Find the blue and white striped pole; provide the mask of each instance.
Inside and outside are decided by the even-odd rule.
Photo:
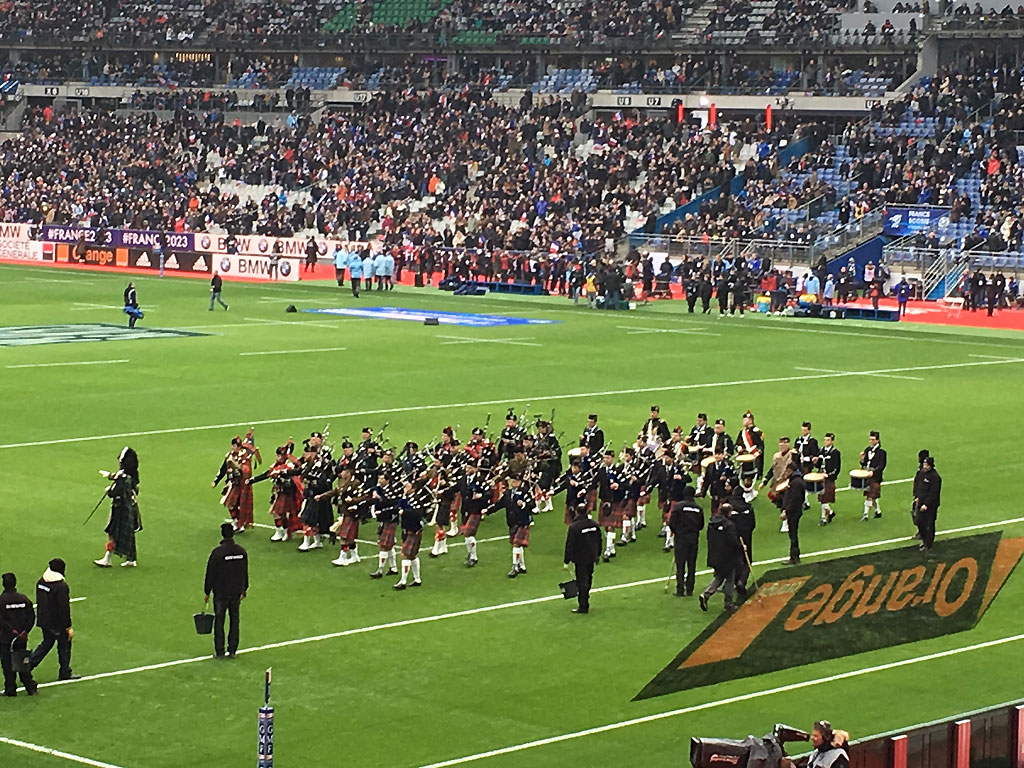
[[[265,687],[264,706],[259,708],[258,721],[258,757],[257,768],[273,768],[274,761],[273,754],[274,728],[274,708],[269,705],[272,669],[268,668],[265,674]]]

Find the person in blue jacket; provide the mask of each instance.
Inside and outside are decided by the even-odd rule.
[[[905,316],[908,301],[912,294],[912,288],[904,275],[899,283],[895,287],[895,293],[898,303],[898,312],[900,317]]]
[[[351,284],[352,296],[359,299],[360,292],[360,288],[363,266],[363,260],[358,252],[354,251],[349,253],[348,263],[349,275]]]

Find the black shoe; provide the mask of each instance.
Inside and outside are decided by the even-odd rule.
[[[613,558],[615,558],[617,554],[618,553],[614,551],[610,553],[610,557]]]
[[[508,578],[513,579],[517,577],[519,573],[518,567],[513,567],[507,575]]]
[[[397,591],[401,591],[406,589],[407,585],[403,583],[398,583],[393,586],[393,589]]]
[[[432,551],[428,553],[428,556],[431,558],[438,558],[436,557],[440,556]]]
[[[0,692],[0,696],[4,697],[13,698],[17,696],[17,692],[12,692],[2,691],[4,692]]]
[[[39,687],[35,686],[31,688],[26,688],[26,694],[29,696],[34,696],[38,695],[38,688]]]
[[[587,614],[589,613],[589,609],[584,609],[577,607],[572,609],[572,613],[577,614]]]
[[[734,585],[737,592],[741,597],[745,597],[748,591],[746,585],[738,583]]]
[[[229,659],[235,659],[236,657],[236,652],[234,651],[229,651],[227,655],[228,660]]]
[[[728,612],[733,611],[736,607],[734,603],[725,603],[723,607],[723,612]]]
[[[698,597],[699,602],[701,610],[707,612],[708,610],[708,600],[707,596],[702,593]]]
[[[477,559],[472,558],[468,556],[465,562],[465,563],[467,567],[474,567],[477,563]]]
[[[617,546],[622,547],[623,547],[627,546],[628,542],[628,540],[623,538],[624,539],[620,539],[617,543]]]
[[[62,681],[69,680],[77,680],[81,679],[81,675],[76,674],[72,673],[66,676],[60,676],[58,679]]]
[[[642,530],[646,528],[648,524],[644,523],[638,523],[636,527],[637,530]]]
[[[677,591],[672,593],[674,597],[686,597],[686,593]]]
[[[518,570],[519,574],[524,575],[527,573],[527,569],[523,566],[518,566]]]
[[[396,569],[389,569],[389,570],[386,575],[398,575],[399,571]]]
[[[810,510],[811,506],[809,503],[805,501],[803,505],[803,511],[807,511]]]
[[[657,534],[659,538],[666,538],[666,536],[667,536],[665,532],[660,532]]]
[[[798,557],[791,557],[790,559],[786,561],[787,564],[792,565],[799,565],[800,563],[800,558]]]
[[[693,596],[693,592],[692,589],[687,589],[685,592],[685,596],[688,597],[689,597]]]
[[[610,557],[606,554],[604,555],[603,555],[602,559],[604,563],[609,563],[610,561]]]
[[[875,512],[874,517],[875,518],[877,519],[882,517],[882,513],[879,511],[877,512]]]
[[[213,656],[214,660],[215,659],[221,660],[226,658],[224,652],[216,652]]]
[[[369,574],[370,579],[382,579],[384,574],[379,569]]]
[[[420,587],[422,586],[422,582],[420,581],[413,581],[409,586],[413,588]]]
[[[667,553],[671,551],[672,551],[672,545],[668,544],[666,544],[662,549],[663,552]]]
[[[931,547],[923,543],[922,543],[918,546],[919,551],[925,552],[923,551],[928,551],[932,548]]]

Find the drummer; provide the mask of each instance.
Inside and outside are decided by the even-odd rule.
[[[824,435],[823,445],[814,468],[825,475],[822,492],[818,494],[818,499],[821,504],[821,512],[820,525],[828,525],[836,516],[831,506],[835,501],[836,485],[841,469],[841,453],[834,443],[835,438],[834,433],[829,432]]]
[[[737,453],[742,454],[749,454],[755,456],[755,470],[754,474],[755,480],[763,476],[764,472],[764,434],[754,423],[754,415],[748,410],[742,415],[743,427],[738,434],[735,441]]]
[[[708,425],[708,418],[706,413],[701,412],[697,414],[697,419],[696,423],[691,429],[685,441],[688,447],[698,446],[702,448],[710,446],[711,438],[711,430]]]
[[[663,447],[665,451],[672,453],[675,459],[683,459],[687,449],[685,443],[682,426],[680,425],[673,429],[670,441]]]
[[[820,455],[820,448],[817,440],[812,434],[812,426],[810,421],[803,421],[801,427],[801,435],[795,440],[794,450],[800,462],[802,474],[816,472],[815,461]],[[805,511],[810,509],[811,493],[809,489],[803,507]]]
[[[880,433],[873,429],[869,434],[869,444],[860,455],[860,464],[862,468],[872,473],[864,493],[865,500],[862,521],[867,521],[873,509],[875,518],[882,518],[882,513],[879,503],[884,470],[887,462],[887,455],[880,443]]]
[[[791,442],[788,436],[779,437],[779,450],[773,456],[771,465],[761,484],[762,488],[769,484],[769,497],[781,511],[783,503],[783,494],[776,491],[775,488],[787,480],[792,472],[792,459]]]
[[[727,458],[732,456],[735,447],[732,438],[725,431],[725,419],[718,418],[715,423],[708,450],[704,452],[716,457],[720,452]]]

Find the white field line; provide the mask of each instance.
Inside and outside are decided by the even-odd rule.
[[[342,347],[333,347],[329,348],[292,349],[244,352],[239,353],[239,356],[252,356],[273,355],[288,354],[311,353],[339,351],[344,351],[348,348]]]
[[[0,444],[0,449],[7,449],[77,443],[111,439],[227,429],[234,429],[244,423],[247,427],[308,421],[328,421],[335,419],[376,415],[501,405],[520,402],[540,402],[661,392],[675,392],[711,388],[808,381],[841,377],[846,373],[824,373],[753,379],[741,379],[728,381],[659,386],[564,394],[505,398],[490,400],[371,409],[327,414],[254,420],[241,420],[237,422],[147,430],[35,441]],[[954,369],[1021,363],[1024,359],[992,360],[858,371],[859,375]]]
[[[827,373],[834,373],[852,375],[862,375],[881,378],[900,379],[914,381],[924,381],[923,377],[906,376],[890,374],[864,374],[854,371],[845,371],[839,370],[796,366],[793,370]]]
[[[421,768],[445,768],[575,739],[725,706],[783,693],[805,690],[810,687],[833,683],[844,680],[959,655],[1024,640],[1024,634],[1018,634],[887,663],[870,666],[790,684],[769,688],[640,717],[500,748],[426,765]]]
[[[257,653],[263,651],[298,646],[328,640],[430,623],[450,619],[489,613],[507,609],[539,604],[563,599],[561,593],[486,606],[355,628],[317,635],[276,642],[238,650],[239,654]],[[40,688],[75,684],[95,680],[119,677],[149,671],[171,668],[196,663],[210,659],[210,654],[83,676],[73,680],[59,680],[40,684]],[[913,541],[910,536],[900,537],[802,554],[803,559]],[[962,533],[1024,522],[1024,516],[951,529],[937,532],[938,536]],[[595,588],[591,592],[599,593],[656,584],[665,584],[666,576],[647,579]],[[770,560],[756,561],[753,566],[765,566],[784,562],[785,558],[776,558]],[[699,571],[697,575],[707,575],[711,573],[710,569]]]
[[[1016,358],[1001,356],[986,355],[970,354],[969,356],[973,358],[1010,361],[1017,362],[1021,360],[1021,358]]]
[[[532,342],[533,337],[517,337],[492,339],[445,335],[439,335],[438,338],[449,340],[441,342],[442,345],[471,344],[479,343],[490,344],[504,344],[521,346],[540,347],[544,345],[538,343]]]
[[[0,736],[0,743],[69,761],[94,768],[121,768],[111,763],[104,762],[20,740],[6,737]]]
[[[713,336],[722,336],[719,333],[681,328],[662,329],[656,328],[636,326],[615,326],[621,330],[626,330],[628,335],[656,334],[665,333],[674,333],[690,335]]]
[[[70,283],[77,284],[90,285],[94,282],[85,278],[81,280],[77,279],[47,278],[25,277],[24,281],[43,283]]]
[[[40,368],[91,365],[96,365],[119,364],[128,363],[129,359],[117,359],[113,360],[89,361],[45,363],[8,365],[4,368],[11,369]]]
[[[70,598],[69,602],[79,602],[84,601],[88,599],[87,597],[81,596],[83,597],[78,597]]]

